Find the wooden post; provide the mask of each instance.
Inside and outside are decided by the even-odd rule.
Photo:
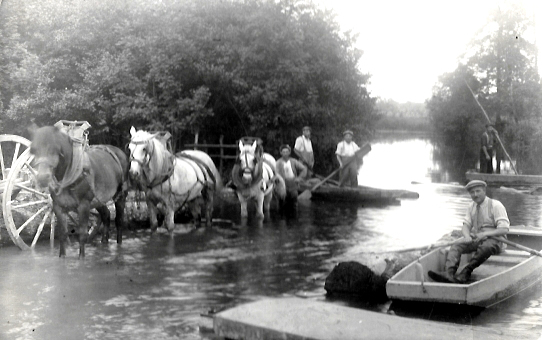
[[[224,136],[222,135],[221,134],[219,138],[220,150],[220,155],[219,170],[220,174],[222,174],[223,166],[223,159],[224,155],[223,140]]]

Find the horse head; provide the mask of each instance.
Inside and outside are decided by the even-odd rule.
[[[34,164],[37,169],[37,182],[42,187],[47,187],[53,178],[61,181],[72,159],[72,148],[69,136],[56,127],[52,126],[47,126],[39,128],[35,126],[29,129],[31,136],[31,141],[30,152],[34,157]]]
[[[142,130],[137,131],[133,126],[130,131],[131,139],[128,145],[128,149],[130,153],[129,162],[129,174],[131,178],[141,183],[151,185],[155,179],[168,174],[168,162],[171,161],[172,155],[167,149],[164,139],[159,137],[159,133],[152,133]]]
[[[237,164],[239,168],[239,173],[241,176],[242,183],[246,185],[251,183],[255,180],[257,180],[261,177],[262,169],[262,160],[256,151],[258,146],[256,140],[251,144],[244,145],[242,141],[239,141],[239,156],[237,160]]]

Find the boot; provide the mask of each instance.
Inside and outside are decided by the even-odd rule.
[[[480,251],[475,254],[468,263],[459,274],[455,276],[455,280],[459,283],[464,284],[469,280],[474,269],[478,267],[488,259],[491,255],[491,248],[486,250]]]
[[[456,283],[456,281],[454,277],[454,273],[455,275],[457,269],[455,268],[448,268],[447,270],[440,272],[428,271],[428,274],[430,278],[437,282],[446,283]]]

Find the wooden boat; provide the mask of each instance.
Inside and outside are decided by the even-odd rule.
[[[532,175],[526,175],[504,174],[488,174],[470,171],[466,172],[467,181],[476,180],[481,180],[485,181],[488,185],[493,186],[525,186],[542,185],[542,176]]]
[[[311,200],[321,200],[345,202],[360,202],[383,203],[394,203],[401,199],[415,199],[419,198],[419,194],[415,192],[404,190],[383,189],[364,186],[359,186],[355,188],[334,186],[330,185],[323,185],[312,192]],[[300,192],[301,192],[312,187],[306,184],[304,185],[300,185]]]
[[[440,283],[432,281],[428,275],[428,271],[444,271],[447,250],[442,248],[434,250],[404,268],[391,278],[386,285],[386,291],[389,298],[397,300],[464,304],[483,307],[489,307],[514,295],[531,286],[542,279],[542,257],[532,255],[525,251],[521,251],[509,246],[501,254],[492,256],[479,267],[473,271],[471,278],[467,284]],[[542,242],[542,234],[541,230],[521,229],[511,229],[508,235],[508,240],[533,249],[540,249]],[[458,272],[465,266],[470,255],[464,254]]]

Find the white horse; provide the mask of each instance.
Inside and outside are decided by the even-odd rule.
[[[264,218],[264,210],[269,211],[273,193],[277,195],[279,200],[284,200],[286,195],[286,189],[284,181],[282,177],[276,173],[276,160],[269,154],[261,152],[258,148],[261,148],[255,140],[252,145],[248,144],[246,145],[239,141],[239,149],[240,153],[236,163],[232,171],[232,180],[235,186],[237,195],[241,205],[241,217],[248,217],[247,201],[251,199],[256,200],[257,206],[257,214],[259,218]]]
[[[158,226],[157,215],[159,209],[165,216],[165,223],[168,231],[172,232],[174,227],[174,215],[176,210],[188,206],[197,225],[201,224],[201,205],[205,206],[206,225],[210,226],[212,221],[213,203],[214,193],[221,188],[222,182],[219,174],[211,158],[205,152],[193,150],[186,150],[176,155],[168,151],[165,138],[160,138],[160,134],[154,134],[141,130],[137,131],[133,126],[130,131],[131,140],[128,146],[130,153],[130,161],[129,174],[131,179],[141,188],[145,191],[152,231],[156,230]]]

